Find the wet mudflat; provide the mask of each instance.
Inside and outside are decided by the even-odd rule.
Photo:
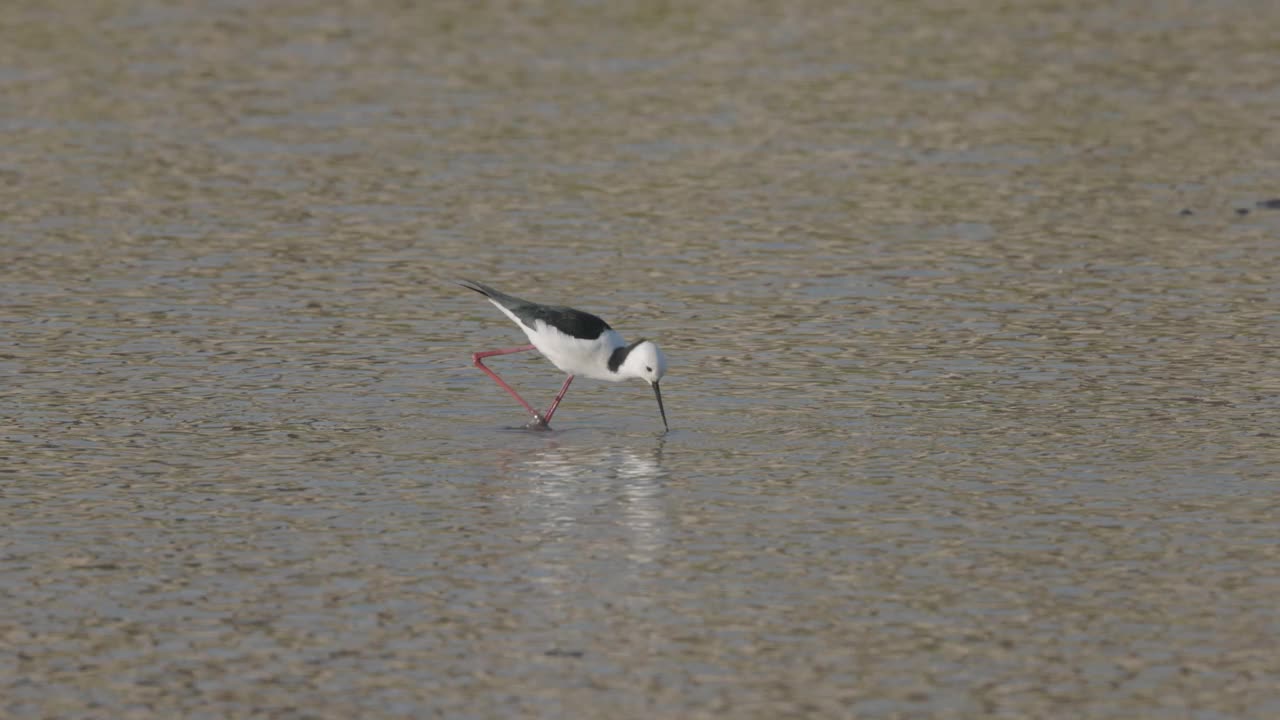
[[[19,717],[887,717],[1259,718],[1280,715],[1280,547],[1276,546],[1280,317],[1280,165],[1272,6],[1207,2],[1152,15],[1091,2],[1073,6],[746,4],[640,10],[549,3],[485,8],[362,2],[307,5],[10,2],[0,10],[0,464],[0,715]],[[470,352],[526,342],[490,304],[449,282],[459,276],[600,314],[627,337],[658,340],[672,361],[662,389],[672,430],[665,434],[647,386],[575,381],[549,432],[520,432],[524,411],[470,363]],[[490,362],[537,407],[551,400],[563,377],[544,360],[520,354]]]

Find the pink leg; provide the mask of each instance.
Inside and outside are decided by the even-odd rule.
[[[569,375],[558,394],[553,401],[543,417],[543,423],[549,423],[554,413],[568,389],[574,378],[574,375]]]
[[[487,357],[517,353],[536,349],[533,344],[520,347],[473,353],[473,364],[485,372],[533,415],[536,420],[545,424],[545,419],[512,388],[495,373],[484,365],[482,360]],[[558,402],[558,397],[555,404],[553,402],[552,412]]]

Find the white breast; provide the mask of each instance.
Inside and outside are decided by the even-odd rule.
[[[558,368],[568,374],[602,380],[618,380],[617,375],[608,370],[608,362],[613,350],[626,344],[615,331],[607,330],[594,340],[585,340],[567,335],[539,320],[535,331],[524,328],[533,345]]]

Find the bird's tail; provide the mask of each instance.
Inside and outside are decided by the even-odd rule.
[[[458,285],[476,292],[491,298],[498,293],[492,288],[483,284],[470,280],[461,278],[456,281]]]

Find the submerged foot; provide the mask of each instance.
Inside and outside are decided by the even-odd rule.
[[[525,429],[532,430],[550,430],[551,428],[545,419],[540,415],[536,415],[529,423],[524,426]]]

